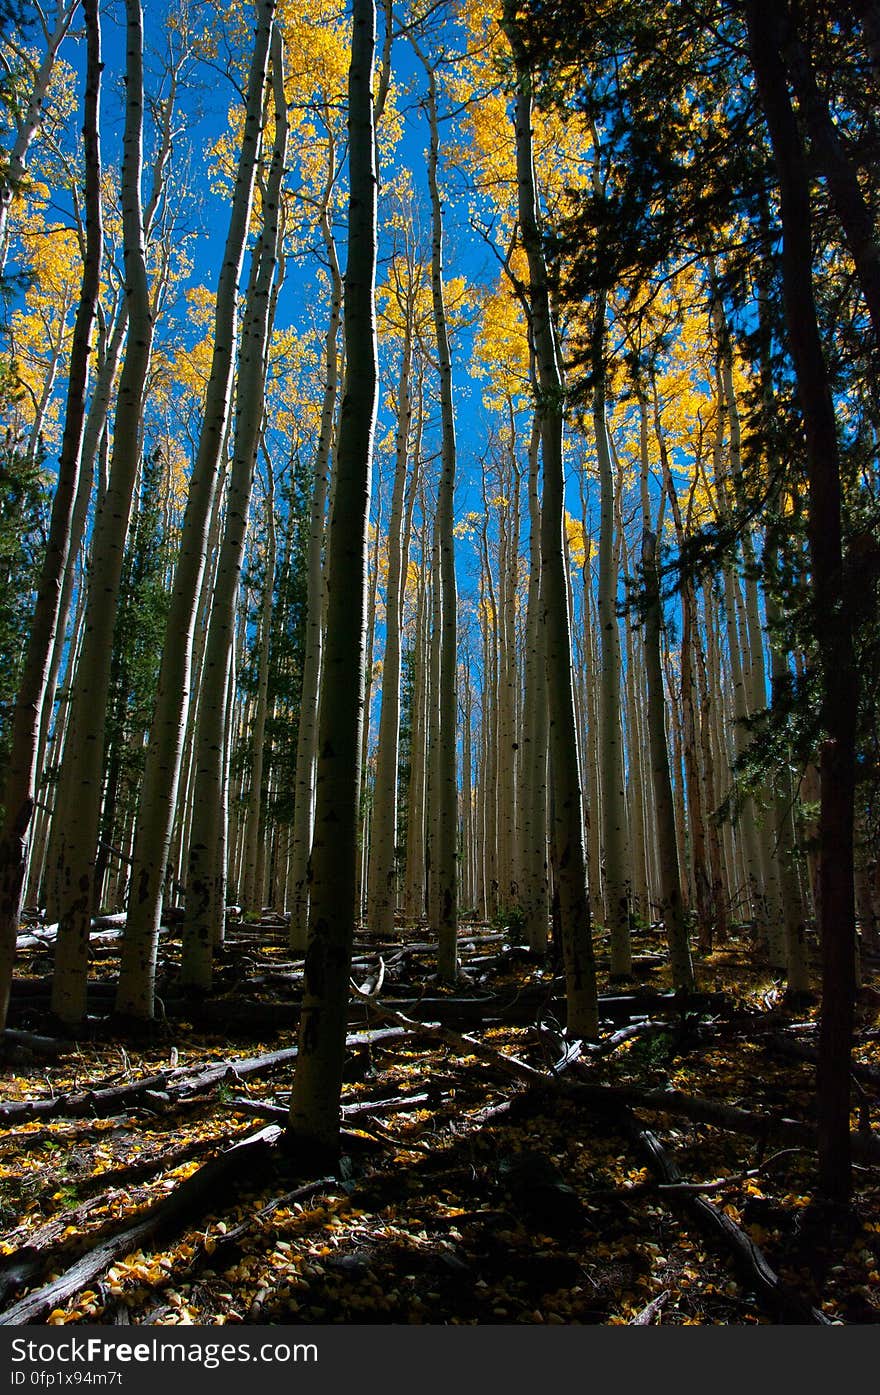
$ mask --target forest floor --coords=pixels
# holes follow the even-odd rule
[[[38,936],[22,949],[4,1052],[0,1142],[0,1323],[215,1324],[233,1323],[726,1324],[880,1321],[880,1134],[870,1126],[880,1095],[880,974],[866,970],[857,1010],[854,1131],[858,1157],[854,1205],[840,1212],[812,1200],[816,1004],[789,1005],[745,938],[733,938],[700,964],[697,1007],[684,1013],[670,997],[660,934],[640,933],[634,984],[611,992],[603,976],[603,1039],[597,1047],[568,1050],[560,1027],[562,983],[499,930],[474,925],[463,940],[465,984],[446,991],[431,981],[432,951],[416,931],[393,943],[357,942],[354,978],[377,1002],[353,998],[343,1101],[344,1156],[334,1175],[312,1176],[279,1141],[292,1075],[302,963],[291,958],[280,926],[231,930],[214,996],[198,1007],[174,996],[176,942],[163,936],[162,1021],[138,1046],[114,1038],[108,1012],[119,943],[113,930],[93,936],[93,983],[87,1028],[77,1041],[60,1041],[48,1015],[47,953]]]

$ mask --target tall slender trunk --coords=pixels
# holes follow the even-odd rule
[[[211,374],[206,391],[202,428],[181,531],[181,546],[175,570],[155,706],[138,810],[128,914],[116,1000],[118,1013],[146,1019],[153,1016],[156,959],[163,888],[175,812],[190,689],[194,626],[206,557],[206,542],[223,443],[226,439],[236,341],[236,297],[249,224],[261,138],[263,102],[275,0],[260,0],[246,95],[244,128],[216,304]]]
[[[274,477],[269,463],[268,489],[265,502],[266,518],[265,570],[258,631],[256,704],[250,736],[251,750],[251,774],[245,826],[245,861],[241,902],[244,913],[259,916],[262,909],[264,892],[260,852],[264,830],[264,797],[265,733],[267,719],[272,606],[275,577],[276,545]]]
[[[103,235],[101,210],[99,120],[101,60],[101,34],[97,0],[84,0],[87,40],[84,135],[86,216],[86,245],[80,294],[74,326],[63,437],[48,537],[13,715],[10,748],[3,798],[3,825],[0,834],[0,1031],[6,1022],[27,855],[27,838],[33,814],[38,772],[40,721],[59,619],[60,599],[69,551],[72,519],[78,491],[91,337],[100,286]],[[6,206],[0,196],[0,216]]]
[[[407,803],[407,826],[404,912],[407,919],[412,920],[425,915],[425,873],[427,754],[426,729],[427,708],[428,630],[427,610],[428,602],[427,569],[425,562],[425,540],[423,535],[421,547],[422,564],[419,568],[413,656],[414,673],[412,699],[411,736],[411,769]]]
[[[785,22],[780,0],[746,0],[750,55],[770,138],[779,192],[783,235],[782,275],[785,316],[804,424],[809,485],[808,532],[810,551],[814,630],[817,643],[823,739],[820,760],[821,796],[819,838],[819,920],[822,943],[823,980],[818,1077],[819,1181],[823,1192],[839,1201],[849,1200],[852,1184],[850,1129],[850,1075],[855,986],[854,825],[855,750],[857,691],[851,613],[845,601],[840,462],[835,414],[814,299],[810,177],[779,50]]]
[[[288,124],[284,92],[283,43],[277,29],[272,38],[272,78],[275,109],[275,139],[263,210],[263,226],[253,259],[236,388],[235,428],[224,532],[218,556],[206,642],[195,738],[193,804],[199,815],[189,845],[186,888],[182,982],[204,990],[210,987],[212,950],[225,918],[226,885],[224,792],[227,770],[229,688],[233,669],[235,616],[258,444],[264,406],[266,353],[271,331],[272,284],[277,258],[280,228],[280,199],[287,144]]]
[[[126,103],[123,141],[122,210],[126,285],[129,308],[129,332],[117,396],[109,479],[93,525],[91,561],[82,646],[71,698],[70,728],[59,778],[55,815],[63,832],[58,850],[59,923],[52,997],[52,1008],[65,1022],[79,1023],[85,1010],[89,931],[94,895],[94,873],[101,803],[103,742],[113,634],[126,536],[139,460],[144,392],[151,354],[153,331],[146,265],[141,194],[143,118],[143,18],[139,0],[126,0]]]
[[[410,282],[403,290],[405,319],[398,386],[395,467],[387,539],[387,566],[385,612],[385,643],[382,671],[382,687],[368,863],[367,924],[370,933],[386,939],[393,935],[397,895],[397,821],[400,715],[402,577],[406,577],[402,537],[412,410],[412,390],[411,385],[414,323],[414,268],[409,266]]]
[[[644,601],[644,653],[648,691],[648,724],[655,818],[659,852],[660,890],[659,916],[663,922],[669,947],[673,982],[677,990],[688,993],[695,987],[676,845],[675,817],[665,725],[665,708],[660,641],[662,619],[655,535],[646,529],[643,535],[642,557]]]
[[[563,407],[564,388],[538,217],[531,126],[531,79],[512,0],[505,0],[502,24],[513,54],[516,84],[515,123],[519,224],[529,267],[529,302],[538,380],[538,401],[541,418],[543,471],[542,542],[542,574],[554,811],[555,883],[559,897],[561,938],[566,978],[569,1034],[573,1037],[594,1036],[598,1029],[598,1007],[586,877],[583,808],[573,686],[570,623],[563,545],[564,504]]]
[[[290,1128],[299,1145],[335,1158],[339,1144],[339,1106],[345,1050],[351,952],[357,906],[357,851],[361,737],[365,683],[365,637],[364,614],[370,486],[377,393],[377,357],[374,297],[376,258],[376,179],[372,93],[375,17],[374,0],[353,0],[352,50],[349,77],[349,166],[348,252],[344,305],[346,374],[337,452],[333,510],[329,533],[328,618],[320,720],[314,843],[311,856],[311,899],[298,1055],[291,1099]]]
[[[457,596],[454,547],[454,497],[457,453],[452,384],[452,369],[445,301],[443,249],[444,234],[441,195],[438,179],[439,139],[436,71],[423,59],[428,81],[429,148],[427,169],[432,222],[431,293],[440,393],[441,429],[441,458],[437,505],[441,606],[439,697],[439,743],[437,769],[437,846],[436,850],[437,920],[433,926],[438,938],[438,972],[446,981],[457,977],[458,884],[457,679]]]
[[[540,424],[535,414],[529,447],[528,502],[530,528],[529,537],[529,573],[526,616],[524,713],[520,840],[520,883],[527,944],[532,953],[546,954],[549,923],[549,893],[547,837],[547,702],[541,609],[541,567],[539,469]]]
[[[604,339],[605,299],[603,294],[595,311],[593,361],[594,382],[592,411],[601,493],[601,517],[599,541],[599,585],[598,594],[600,639],[599,734],[602,798],[602,837],[605,865],[605,919],[610,933],[612,978],[626,978],[631,972],[630,901],[629,850],[627,844],[626,799],[621,721],[621,656],[617,609],[618,572],[615,545],[615,492],[605,407]]]
[[[289,871],[290,899],[290,946],[298,953],[305,953],[307,940],[308,894],[307,870],[311,846],[314,810],[314,782],[317,751],[318,710],[323,638],[323,554],[330,457],[338,391],[339,367],[338,340],[342,301],[342,278],[329,213],[329,201],[335,179],[335,149],[331,142],[320,224],[330,277],[330,316],[324,344],[324,390],[319,434],[316,452],[310,511],[307,561],[305,646],[294,782],[294,810]]]

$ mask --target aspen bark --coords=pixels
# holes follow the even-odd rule
[[[519,223],[528,262],[531,327],[536,357],[543,457],[542,572],[550,726],[549,742],[552,766],[556,873],[568,1010],[568,1031],[572,1037],[594,1036],[598,1029],[598,1008],[586,878],[583,811],[577,733],[575,723],[570,626],[563,546],[564,504],[563,411],[564,387],[553,321],[538,216],[531,129],[531,78],[511,0],[505,0],[503,26],[512,50],[516,80],[515,123]]]
[[[644,653],[648,693],[647,722],[648,726],[656,827],[658,844],[661,900],[659,912],[667,936],[674,987],[681,992],[692,992],[695,986],[685,909],[683,902],[676,842],[675,815],[665,725],[665,709],[660,640],[662,620],[655,535],[646,529],[643,535],[642,558],[644,598]]]
[[[10,749],[3,795],[3,824],[0,833],[0,1031],[5,1024],[21,908],[27,853],[27,840],[33,814],[38,773],[40,722],[59,620],[60,599],[69,553],[72,521],[80,473],[91,336],[100,286],[103,235],[100,184],[101,176],[99,126],[101,59],[101,34],[97,0],[84,0],[87,40],[84,132],[86,216],[86,244],[80,294],[74,326],[62,445],[47,542],[12,720]],[[3,187],[0,183],[0,221],[4,215]]]
[[[127,922],[115,1007],[120,1014],[147,1019],[153,1016],[155,971],[163,888],[175,812],[190,689],[194,626],[205,563],[206,541],[220,458],[227,431],[236,338],[236,296],[249,224],[261,136],[263,102],[275,0],[260,0],[246,95],[244,128],[216,302],[211,374],[207,387],[199,447],[190,482],[181,534],[181,548],[176,565],[157,693],[139,804]]]
[[[125,356],[118,389],[109,480],[93,526],[91,563],[82,646],[71,698],[70,728],[59,778],[56,813],[62,837],[58,850],[59,922],[52,1000],[53,1011],[66,1022],[79,1023],[85,1010],[89,935],[94,893],[94,873],[101,804],[103,733],[107,703],[112,640],[125,542],[140,454],[140,429],[145,385],[151,354],[153,330],[146,267],[141,196],[143,106],[143,20],[139,0],[126,0],[126,103],[123,141],[122,212],[129,327]]]
[[[259,850],[262,845],[263,823],[263,782],[265,730],[268,712],[268,690],[272,605],[276,555],[274,480],[271,463],[267,461],[268,485],[265,502],[266,520],[265,571],[261,603],[258,638],[256,703],[250,737],[251,751],[251,773],[245,827],[244,877],[240,900],[244,913],[259,916],[262,910],[264,889]]]
[[[386,939],[393,935],[397,895],[397,808],[400,713],[402,576],[406,577],[402,536],[412,409],[411,385],[414,325],[415,268],[409,264],[407,286],[399,288],[398,299],[403,301],[404,326],[398,387],[394,477],[387,538],[387,566],[385,612],[385,643],[382,672],[382,686],[368,862],[367,925],[370,933]]]
[[[235,614],[264,401],[266,352],[271,330],[271,287],[277,259],[280,225],[280,200],[287,145],[288,124],[284,89],[283,44],[277,29],[271,45],[272,77],[275,111],[275,139],[263,210],[263,229],[255,248],[236,387],[235,429],[224,531],[217,562],[206,641],[195,739],[193,804],[199,819],[190,840],[185,900],[182,983],[201,989],[210,989],[212,949],[224,925],[226,893],[225,834],[229,694],[233,668]]]
[[[328,173],[319,222],[330,276],[330,317],[324,344],[324,390],[319,434],[315,457],[314,478],[310,511],[307,573],[305,647],[295,770],[294,810],[289,873],[290,893],[290,943],[295,952],[305,954],[307,939],[308,895],[307,870],[311,847],[314,810],[314,784],[317,743],[319,691],[323,638],[323,554],[330,457],[338,392],[339,370],[338,341],[343,292],[342,279],[329,214],[329,203],[336,174],[335,148],[331,142],[328,158]]]
[[[0,275],[5,265],[8,248],[8,220],[16,189],[25,175],[28,152],[42,121],[42,114],[59,49],[69,29],[81,0],[56,0],[55,7],[54,27],[47,35],[47,48],[36,70],[22,118],[17,127],[11,150],[4,160],[4,167],[0,179]],[[87,32],[90,23],[87,19]]]
[[[448,981],[456,977],[458,969],[457,943],[458,927],[458,802],[456,746],[457,706],[457,600],[453,524],[456,459],[456,442],[452,387],[452,370],[445,303],[443,257],[443,225],[441,199],[438,181],[439,137],[435,72],[428,71],[429,85],[428,115],[430,131],[428,178],[432,215],[432,250],[431,273],[432,305],[440,387],[441,421],[441,465],[438,489],[438,525],[440,556],[440,585],[442,605],[440,646],[438,799],[438,907],[438,973]]]
[[[610,933],[611,975],[613,979],[629,977],[632,969],[629,858],[621,719],[621,656],[617,609],[618,573],[615,546],[615,492],[605,404],[604,341],[605,299],[603,295],[595,312],[593,364],[594,382],[592,414],[600,482],[601,514],[599,542],[599,571],[598,594],[600,645],[599,722],[599,758],[601,770],[602,810],[601,827],[605,866],[605,920]]]
[[[320,725],[308,946],[296,1068],[291,1099],[290,1129],[299,1146],[335,1157],[339,1144],[339,1109],[347,1018],[351,951],[357,906],[357,851],[361,737],[365,683],[365,637],[364,614],[370,483],[377,391],[377,359],[374,296],[376,259],[376,176],[371,85],[375,39],[374,0],[354,0],[349,96],[349,162],[348,259],[346,268],[344,310],[346,373],[337,452],[333,509],[329,532],[328,618]]]
[[[425,853],[426,831],[427,745],[426,740],[428,644],[427,633],[427,568],[425,564],[425,540],[422,536],[414,642],[414,674],[411,727],[411,767],[407,806],[407,827],[404,913],[408,920],[418,919],[425,914]]]
[[[527,944],[532,953],[546,954],[549,923],[549,895],[547,833],[547,702],[541,607],[541,532],[539,478],[540,423],[536,413],[533,422],[529,451],[528,498],[529,522],[529,574],[526,617],[524,710],[520,842],[520,883]]]

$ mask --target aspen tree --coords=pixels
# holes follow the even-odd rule
[[[497,829],[498,800],[497,795],[498,767],[497,725],[499,669],[497,616],[498,612],[488,541],[489,512],[485,469],[482,473],[483,517],[481,532],[481,607],[483,623],[483,690],[484,694],[482,730],[483,751],[482,792],[483,818],[482,822],[484,882],[487,914],[493,917],[500,909],[500,877]]]
[[[710,883],[708,891],[708,899],[711,910],[711,929],[713,938],[722,942],[727,939],[728,928],[727,895],[723,879],[721,838],[715,813],[719,803],[716,776],[716,761],[713,745],[713,703],[717,701],[718,689],[711,686],[706,656],[700,636],[696,592],[693,601],[696,616],[694,653],[697,681],[701,762],[704,796],[704,825]],[[707,646],[710,642],[711,630],[711,612],[705,611]]]
[[[531,323],[536,358],[542,429],[543,488],[542,527],[542,596],[544,605],[554,811],[554,835],[563,957],[565,963],[569,1034],[574,1037],[594,1036],[598,1029],[598,1009],[586,879],[583,807],[579,773],[578,741],[575,723],[570,628],[563,547],[564,497],[563,417],[564,388],[552,312],[539,223],[531,138],[531,78],[512,0],[505,0],[503,27],[511,47],[516,82],[515,121],[519,226],[528,262]]]
[[[546,675],[544,659],[544,633],[541,610],[541,532],[539,478],[540,460],[540,421],[535,413],[529,447],[528,501],[529,521],[529,570],[527,600],[524,678],[524,712],[520,839],[520,884],[527,944],[532,953],[546,954],[549,919],[549,892],[547,838],[547,774],[548,764]]]
[[[423,508],[420,548],[421,563],[418,572],[415,626],[413,648],[414,679],[412,701],[410,752],[411,764],[407,803],[407,826],[404,892],[404,913],[407,920],[415,920],[425,914],[426,793],[427,783],[427,687],[428,569],[425,564],[426,540]]]
[[[605,917],[611,940],[611,978],[629,977],[632,969],[629,858],[621,720],[621,656],[617,609],[618,572],[615,545],[615,491],[605,401],[604,341],[605,337],[605,299],[603,294],[596,309],[593,336],[594,381],[592,415],[601,492],[598,599],[600,647],[599,724],[599,754],[602,796],[602,840],[605,864]]]
[[[648,919],[647,842],[643,794],[642,747],[639,721],[638,682],[643,669],[642,655],[638,651],[636,629],[627,616],[625,632],[626,673],[625,675],[626,719],[625,723],[627,762],[630,773],[628,785],[629,843],[632,867],[631,880],[633,909],[642,922]]]
[[[61,591],[57,624],[52,656],[41,713],[37,773],[44,768],[62,663],[67,649],[67,673],[74,673],[75,644],[68,645],[67,629],[74,593],[79,555],[86,529],[93,486],[94,467],[109,412],[111,395],[125,341],[128,322],[127,303],[124,296],[120,301],[112,332],[94,377],[91,398],[84,424],[79,477],[71,519],[71,534]],[[85,588],[82,577],[76,602],[80,610]],[[79,626],[75,623],[72,630],[75,635]]]
[[[585,544],[582,574],[584,657],[584,705],[586,714],[585,763],[586,767],[588,880],[591,911],[594,918],[601,921],[604,917],[604,904],[602,894],[601,821],[601,788],[598,755],[598,707],[595,676],[597,671],[594,615],[592,553],[593,544],[587,525],[587,503],[583,476],[581,482],[582,521]]]
[[[436,925],[439,921],[439,879],[438,875],[439,801],[437,797],[440,750],[440,714],[439,701],[442,623],[442,595],[439,576],[440,548],[438,518],[436,508],[434,512],[431,556],[430,625],[428,652],[427,780],[426,801],[426,826],[427,838],[426,867],[427,889],[426,906],[429,925]]]
[[[790,770],[786,765],[776,771],[772,784],[773,829],[777,847],[787,986],[791,994],[810,993],[810,967],[806,936],[805,907],[798,880],[795,815],[796,794]],[[782,610],[777,594],[781,564],[780,530],[776,520],[781,516],[783,495],[781,483],[775,490],[771,512],[771,522],[766,531],[764,548],[766,613],[770,652],[771,706],[780,700],[788,685],[790,674],[790,658],[781,636]],[[765,412],[772,412],[775,406],[772,388],[771,342],[767,312],[766,296],[762,290],[759,294],[762,406]]]
[[[125,355],[118,388],[109,479],[93,527],[90,571],[81,650],[71,697],[70,730],[59,777],[56,814],[61,832],[57,869],[60,903],[52,998],[52,1010],[67,1023],[78,1023],[85,1010],[88,943],[94,892],[93,884],[101,802],[103,731],[107,703],[112,637],[125,542],[139,460],[139,442],[144,390],[151,356],[153,328],[146,268],[141,193],[143,105],[143,20],[139,0],[126,0],[126,96],[122,176],[122,212],[129,327]]]
[[[100,285],[103,234],[100,186],[101,174],[99,124],[101,61],[101,31],[97,0],[84,0],[87,52],[83,134],[85,166],[86,240],[81,287],[71,347],[64,431],[49,533],[13,716],[10,749],[3,795],[3,824],[0,833],[0,1030],[5,1023],[22,901],[28,834],[32,821],[40,756],[40,717],[47,690],[53,651],[60,618],[60,596],[69,555],[73,515],[78,495],[91,339]],[[0,221],[5,215],[4,187],[0,185]],[[68,24],[74,7],[69,7]]]
[[[744,700],[749,715],[762,711],[767,705],[766,678],[761,625],[760,621],[754,543],[747,527],[741,537],[744,566],[744,602],[735,576],[729,579],[739,620],[740,650],[742,655]],[[765,816],[755,828],[761,875],[761,894],[771,964],[782,967],[785,962],[785,948],[782,927],[783,914],[779,881],[779,874],[771,819]],[[720,298],[716,292],[713,303],[713,323],[719,342],[720,389],[723,394],[729,425],[729,454],[733,489],[742,493],[741,425],[734,383],[733,352]],[[772,792],[765,782],[760,792],[759,801],[764,810],[773,804]]]
[[[190,481],[172,592],[157,695],[139,804],[127,921],[115,1007],[120,1014],[147,1019],[153,1016],[155,971],[163,888],[174,818],[190,689],[194,627],[205,562],[206,540],[222,448],[227,432],[236,335],[236,296],[249,224],[261,136],[263,98],[274,12],[274,0],[258,0],[256,31],[246,93],[244,127],[216,302],[211,376],[207,385],[199,447]]]
[[[697,651],[700,645],[695,586],[693,579],[688,575],[683,581],[681,592],[682,629],[680,653],[682,748],[687,795],[688,829],[690,848],[690,868],[694,885],[696,915],[701,948],[708,951],[711,947],[715,925],[715,911],[711,897],[712,888],[707,851],[706,810],[702,771],[700,765],[701,736],[699,706],[697,692]],[[694,496],[699,476],[695,474],[689,495],[686,518],[682,511],[672,474],[668,447],[661,420],[659,399],[656,382],[653,387],[655,434],[661,457],[664,487],[670,504],[677,543],[680,551],[684,548],[690,525]]]
[[[0,273],[5,265],[8,250],[9,216],[16,192],[25,177],[28,153],[42,122],[43,111],[60,47],[80,6],[80,0],[55,0],[52,29],[40,6],[35,3],[47,41],[46,49],[34,74],[21,119],[17,125],[11,150],[5,158],[0,176]]]
[[[427,105],[429,140],[427,173],[431,211],[431,295],[440,392],[441,430],[441,457],[437,504],[441,614],[438,704],[438,752],[435,787],[437,843],[435,854],[437,885],[436,920],[431,926],[438,938],[438,972],[445,980],[455,979],[458,969],[458,792],[456,744],[457,732],[457,595],[453,522],[457,450],[452,385],[452,369],[444,285],[443,211],[438,175],[440,145],[436,72],[413,39],[414,47],[424,67],[428,82]]]
[[[272,159],[263,202],[263,227],[254,249],[236,387],[235,427],[225,524],[213,588],[195,737],[193,803],[198,812],[198,825],[190,842],[185,902],[183,981],[197,988],[209,988],[211,981],[211,950],[225,916],[226,865],[224,780],[228,777],[228,733],[227,716],[233,664],[235,611],[264,402],[266,354],[271,328],[271,289],[280,235],[280,204],[288,135],[287,107],[284,95],[283,42],[277,27],[271,45],[275,132]]]
[[[676,840],[675,817],[665,725],[665,707],[660,642],[662,619],[655,534],[647,529],[643,532],[642,565],[644,624],[644,656],[648,694],[647,718],[654,799],[654,813],[659,855],[660,893],[659,915],[667,936],[674,987],[681,992],[692,992],[695,986],[685,909],[682,896]]]
[[[748,742],[745,726],[748,715],[748,701],[736,611],[735,580],[730,565],[726,562],[723,568],[723,609],[731,674],[734,720],[732,731],[736,757],[744,755]],[[743,800],[738,819],[738,828],[746,870],[747,895],[757,934],[764,938],[767,933],[767,909],[763,892],[761,860],[753,797],[749,795]],[[713,471],[718,512],[723,521],[730,517],[722,462],[723,407],[724,403],[723,387],[719,372],[716,401],[717,424],[713,450]]]
[[[411,239],[413,228],[404,228],[405,247],[392,262],[390,299],[395,320],[400,315],[401,354],[396,403],[395,460],[387,538],[387,570],[385,594],[385,641],[382,669],[382,688],[369,848],[367,904],[366,916],[368,932],[385,939],[393,936],[397,894],[397,796],[400,722],[401,636],[403,589],[407,563],[403,542],[404,511],[412,416],[412,378],[418,269]]]
[[[368,816],[369,812],[368,798],[371,779],[368,757],[369,741],[371,725],[375,634],[378,605],[378,591],[382,529],[382,500],[380,472],[377,461],[377,505],[372,549],[367,561],[367,605],[365,655],[364,717],[361,736],[357,887],[358,891],[357,910],[358,919],[362,918],[366,894],[367,855],[369,844]],[[326,634],[328,591],[324,589],[324,630]],[[333,500],[331,495],[330,511],[332,516]],[[335,486],[335,472],[332,481]]]
[[[330,287],[330,315],[324,342],[324,387],[310,511],[307,573],[305,648],[295,769],[294,808],[289,872],[290,896],[290,941],[293,951],[304,954],[307,940],[308,894],[307,873],[314,817],[314,781],[317,746],[319,689],[322,659],[324,583],[322,565],[330,457],[336,411],[339,377],[339,329],[342,306],[343,285],[330,216],[330,201],[337,174],[335,142],[328,119],[328,169],[320,206],[319,225],[327,262]]]
[[[474,804],[472,743],[473,737],[473,689],[468,655],[460,671],[461,680],[460,687],[463,692],[461,707],[462,749],[462,787],[461,791],[462,813],[462,853],[460,898],[465,907],[473,907],[476,900]]]
[[[264,745],[268,705],[270,631],[276,556],[275,498],[274,477],[271,462],[267,457],[267,486],[265,500],[266,538],[264,556],[264,575],[259,620],[257,654],[257,684],[255,708],[251,732],[251,770],[245,827],[244,873],[240,900],[244,913],[259,916],[263,905],[263,877],[259,874],[260,862],[259,852],[262,824]]]
[[[516,702],[518,686],[515,611],[519,565],[520,473],[516,457],[517,441],[512,409],[509,403],[510,430],[499,460],[498,539],[498,609],[496,631],[498,650],[497,711],[495,738],[497,749],[497,807],[499,899],[502,909],[507,913],[519,903],[516,854],[517,782],[516,752],[519,734],[516,718]]]
[[[348,254],[345,277],[344,320],[346,371],[335,466],[335,485],[328,545],[328,612],[320,718],[314,839],[310,865],[311,879],[308,947],[305,962],[305,981],[289,1127],[297,1144],[334,1157],[339,1147],[339,1109],[347,1018],[351,951],[357,907],[357,851],[361,737],[365,683],[365,639],[364,610],[371,465],[377,397],[377,362],[375,309],[376,225],[376,176],[372,90],[375,25],[374,0],[354,0],[349,83],[349,169]]]

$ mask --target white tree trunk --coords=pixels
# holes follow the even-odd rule
[[[129,328],[125,357],[118,389],[109,481],[93,525],[91,562],[82,647],[71,698],[70,729],[59,779],[55,816],[62,831],[58,855],[59,924],[52,998],[52,1010],[67,1023],[79,1023],[85,1010],[89,936],[94,894],[93,885],[101,805],[103,738],[108,696],[112,643],[126,535],[140,456],[140,437],[144,392],[151,354],[153,330],[147,278],[141,196],[143,106],[143,20],[139,0],[126,0],[126,104],[123,143],[122,208]]]
[[[206,391],[202,428],[181,531],[181,546],[175,570],[156,701],[140,795],[127,922],[115,1007],[120,1014],[149,1019],[153,1016],[155,971],[163,888],[172,831],[190,691],[193,631],[206,557],[206,541],[223,444],[226,439],[236,339],[236,296],[249,225],[262,128],[263,102],[275,0],[260,0],[246,96],[244,128],[217,296],[211,374]]]
[[[91,337],[100,286],[103,235],[100,186],[99,116],[101,61],[101,34],[97,0],[85,0],[88,51],[86,80],[84,134],[87,218],[84,266],[73,334],[63,437],[49,532],[12,720],[10,749],[3,795],[3,823],[0,832],[0,1031],[5,1025],[21,908],[27,853],[27,839],[32,820],[38,771],[40,723],[58,625],[60,596],[68,560],[72,522],[79,481]],[[4,216],[3,187],[0,182],[0,220]]]
[[[217,562],[207,634],[195,740],[193,804],[199,816],[190,839],[186,885],[182,983],[206,990],[211,986],[212,950],[224,928],[226,893],[226,799],[229,695],[233,669],[235,616],[264,401],[266,352],[271,332],[272,283],[277,259],[280,228],[279,208],[287,144],[288,124],[284,92],[283,45],[277,29],[272,41],[272,73],[275,104],[275,139],[263,210],[263,227],[253,258],[236,387],[235,428],[224,532]]]

